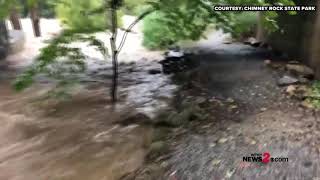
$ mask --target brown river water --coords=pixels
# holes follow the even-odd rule
[[[21,93],[15,92],[12,88],[11,81],[2,80],[0,84],[0,135],[0,180],[23,180],[46,179],[54,180],[73,179],[77,180],[100,179],[110,180],[117,179],[126,174],[135,170],[143,164],[146,153],[151,140],[153,130],[150,126],[137,125],[121,126],[118,122],[136,112],[141,112],[151,117],[158,111],[167,107],[169,101],[173,94],[175,86],[171,84],[169,78],[162,75],[149,75],[141,66],[137,65],[137,69],[142,69],[122,77],[120,81],[121,85],[119,94],[120,102],[115,108],[110,105],[108,90],[105,86],[98,83],[82,87],[69,99],[65,100],[47,99],[43,98],[50,86],[46,84],[39,84]]]
[[[0,77],[0,180],[115,180],[130,172],[134,171],[144,163],[153,130],[151,127],[136,124],[125,126],[117,124],[120,120],[138,112],[141,112],[152,118],[159,110],[166,108],[176,88],[172,83],[169,77],[161,74],[151,75],[148,70],[161,67],[155,60],[160,57],[158,52],[149,54],[140,46],[135,45],[141,40],[141,34],[134,34],[129,37],[127,47],[136,47],[132,49],[125,48],[119,60],[125,62],[120,67],[120,84],[119,93],[120,101],[115,108],[110,105],[108,85],[111,83],[107,80],[111,73],[110,65],[95,61],[99,56],[88,62],[89,67],[87,76],[99,81],[80,85],[76,87],[70,99],[62,100],[42,98],[51,87],[51,84],[46,81],[37,84],[23,92],[18,93],[13,89],[11,84],[17,73],[16,69],[29,64],[43,45],[42,39],[35,39],[30,36],[30,28],[27,20],[21,20],[27,32],[26,49],[22,52],[8,57],[3,66],[5,70],[1,70]],[[44,36],[50,36],[59,31],[59,26],[55,20],[41,20],[47,26],[55,26],[51,28],[45,28],[54,32],[44,32]],[[125,65],[129,59],[136,62]],[[88,51],[90,55],[95,56],[94,51]],[[134,42],[135,46],[129,45]]]

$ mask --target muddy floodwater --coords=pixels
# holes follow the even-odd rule
[[[33,180],[37,179],[56,180],[87,180],[91,179],[108,180],[115,180],[137,169],[143,164],[151,139],[152,127],[137,124],[125,126],[119,125],[120,121],[140,112],[152,118],[159,111],[166,108],[176,88],[172,83],[169,76],[147,73],[151,69],[159,69],[161,65],[156,62],[162,56],[157,52],[149,54],[140,46],[141,34],[132,34],[126,47],[120,57],[119,102],[115,107],[111,105],[109,97],[110,77],[112,72],[110,62],[102,62],[95,50],[86,52],[92,57],[88,61],[88,70],[82,80],[86,82],[76,86],[70,98],[62,100],[53,98],[44,98],[47,92],[52,86],[50,80],[42,79],[32,87],[20,93],[14,91],[11,84],[22,67],[30,64],[39,52],[39,48],[44,46],[43,39],[35,39],[31,37],[32,32],[27,20],[21,20],[27,34],[26,49],[22,52],[9,56],[6,61],[1,63],[0,86],[0,180]],[[44,32],[44,36],[49,37],[59,32],[59,26],[55,20],[42,20],[46,27],[52,26],[53,32]],[[135,46],[129,45],[134,42]],[[127,47],[136,47],[128,49]]]
[[[92,179],[104,179],[108,180],[117,179],[126,174],[135,170],[142,165],[149,144],[151,140],[152,128],[147,126],[137,125],[121,126],[118,122],[125,118],[138,112],[143,113],[151,117],[162,108],[166,108],[176,86],[171,84],[169,78],[163,75],[150,75],[147,70],[149,65],[137,65],[129,66],[134,72],[122,76],[120,80],[120,102],[115,108],[110,105],[109,94],[105,84],[93,83],[87,86],[79,86],[80,90],[69,99],[63,101],[43,98],[50,86],[46,84],[39,84],[21,93],[15,92],[12,88],[11,82],[2,79],[0,85],[0,135],[0,179],[19,180],[50,179],[54,180],[69,179],[83,180]],[[128,71],[125,67],[122,71]]]

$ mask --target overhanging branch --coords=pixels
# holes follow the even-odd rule
[[[121,41],[117,50],[118,54],[121,51],[125,43],[128,33],[131,32],[132,28],[140,21],[148,15],[155,11],[156,10],[153,9],[146,11],[139,16],[134,20],[136,21],[132,22],[133,23],[129,25],[127,29],[125,29],[125,32],[122,37]]]

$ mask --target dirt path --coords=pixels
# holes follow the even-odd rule
[[[262,50],[258,50],[241,44],[233,44],[229,45],[222,45],[208,49],[202,49],[202,53],[193,58],[201,61],[201,66],[189,75],[184,74],[178,79],[183,82],[185,87],[178,93],[178,104],[187,101],[191,97],[204,98],[199,105],[209,114],[208,120],[200,123],[192,122],[182,128],[175,129],[169,141],[171,145],[171,153],[168,159],[159,161],[160,166],[166,168],[166,174],[162,179],[182,180],[250,179],[286,179],[295,180],[320,178],[319,156],[319,144],[320,122],[316,112],[300,107],[299,102],[288,98],[284,92],[285,88],[280,88],[276,84],[281,72],[273,69],[267,68],[264,63],[265,58],[270,58],[269,53]],[[288,158],[288,162],[270,162],[265,164],[260,162],[244,162],[242,157],[249,157],[253,154],[262,154],[266,152],[272,157]],[[284,63],[279,60],[279,64]],[[161,179],[157,177],[152,179]]]

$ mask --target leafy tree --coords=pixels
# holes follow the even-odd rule
[[[237,12],[221,12],[213,11],[212,6],[219,4],[223,4],[238,5],[242,4],[255,5],[269,5],[269,3],[263,0],[155,0],[146,3],[145,9],[127,29],[123,37],[119,39],[121,41],[117,47],[118,33],[118,15],[123,5],[123,0],[105,0],[101,7],[97,7],[92,10],[88,10],[78,9],[83,15],[76,18],[89,18],[85,16],[93,16],[94,14],[104,12],[110,20],[104,26],[109,29],[112,35],[110,39],[111,47],[111,56],[113,67],[113,82],[111,94],[113,101],[116,101],[118,66],[117,58],[125,42],[127,36],[133,26],[150,14],[155,13],[150,18],[154,18],[156,23],[162,23],[162,27],[166,30],[167,34],[160,38],[167,38],[170,43],[185,39],[191,39],[195,40],[200,38],[208,25],[212,23],[228,32],[235,32],[233,27],[236,25],[235,18],[239,13]],[[16,82],[16,88],[21,89],[29,86],[33,79],[37,74],[45,72],[48,65],[55,69],[51,65],[61,58],[74,59],[79,65],[79,60],[83,59],[78,49],[71,49],[66,47],[67,42],[74,41],[74,37],[80,37],[76,35],[83,27],[74,26],[80,28],[67,35],[66,37],[73,37],[62,40],[53,40],[54,46],[50,45],[42,50],[42,53],[30,70],[20,76]],[[275,19],[277,15],[274,11],[264,13],[265,27],[277,28]],[[97,40],[93,40],[94,38],[85,39],[79,38],[83,40],[89,40],[93,42],[92,44],[98,47],[106,59],[108,58],[107,53],[107,49],[102,43]],[[277,3],[281,3],[287,5],[293,4],[291,0],[278,0]],[[151,35],[153,35],[151,30],[144,30]],[[160,45],[170,44],[168,42],[161,42]],[[154,40],[159,38],[155,35]],[[158,26],[158,30],[162,29]],[[73,1],[71,0],[63,0],[66,1]]]
[[[17,0],[1,0],[0,3],[0,19],[5,19],[11,12],[11,18],[15,29],[21,29],[21,27],[17,14],[16,10],[17,12],[18,7],[20,7],[20,2]],[[40,19],[38,9],[39,11],[38,6],[39,0],[27,0],[26,2],[28,7],[30,10],[31,19],[33,27],[34,33],[36,37],[41,36],[40,27]]]
[[[99,8],[103,5],[104,1],[105,0],[89,0],[91,1],[85,0],[62,0],[57,3],[56,10],[57,15],[62,22],[69,28],[71,29],[75,29],[81,31],[102,31],[106,29],[107,27],[106,20],[104,12],[101,12],[89,15],[84,15]]]
[[[255,19],[254,12],[225,12],[213,11],[213,5],[271,5],[268,1],[258,0],[164,0],[162,1],[153,2],[152,4],[157,7],[157,12],[148,17],[144,21],[144,45],[152,49],[165,47],[175,42],[188,39],[195,40],[201,38],[208,25],[213,24],[218,28],[220,28],[227,32],[231,33],[235,36],[239,36],[239,34],[252,28],[250,23],[254,23]],[[276,12],[269,11],[263,13],[263,24],[269,32],[275,31],[278,27],[276,22],[277,14]],[[286,5],[295,5],[291,0],[279,0],[273,4]]]

